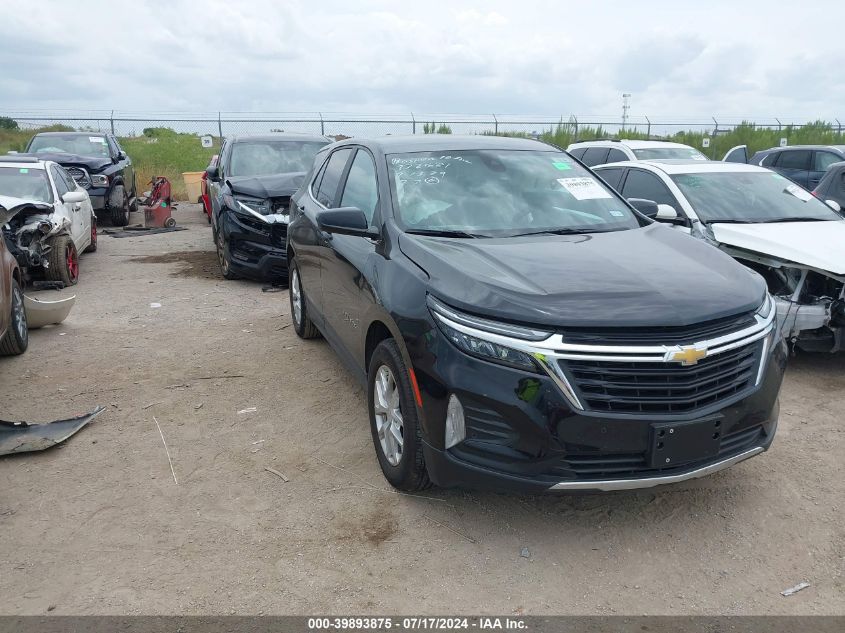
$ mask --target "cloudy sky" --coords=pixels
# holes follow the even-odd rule
[[[97,110],[191,112],[231,111],[389,113],[512,113],[554,116],[565,114],[620,116],[622,92],[631,92],[632,116],[684,118],[719,116],[793,119],[838,118],[845,123],[845,83],[842,72],[845,2],[807,0],[786,15],[772,1],[579,1],[392,2],[377,0],[239,1],[5,0],[0,28],[0,110]]]

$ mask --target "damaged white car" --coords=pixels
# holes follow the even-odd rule
[[[0,157],[0,203],[7,209],[18,208],[16,214],[2,228],[7,247],[16,258],[28,281],[36,279],[58,282],[66,286],[77,284],[79,274],[79,253],[96,250],[97,239],[96,220],[88,195],[61,166],[53,162],[18,156]]]
[[[658,204],[657,220],[711,242],[763,276],[776,300],[783,334],[792,344],[805,351],[836,352],[845,350],[845,222],[839,205],[832,201],[826,204],[786,178],[762,167],[733,163],[690,161],[640,161],[611,164],[595,168],[597,173],[626,197],[652,200]]]

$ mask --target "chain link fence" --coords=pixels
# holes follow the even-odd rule
[[[278,132],[297,132],[349,137],[422,134],[431,127],[435,130],[444,126],[453,134],[522,134],[537,136],[565,125],[575,138],[583,138],[582,132],[593,133],[598,130],[602,136],[610,137],[626,133],[657,139],[669,137],[680,132],[690,132],[716,136],[729,133],[737,127],[750,122],[758,129],[797,130],[812,123],[779,118],[759,119],[736,117],[683,118],[631,117],[625,122],[613,117],[568,115],[556,117],[513,115],[457,115],[443,114],[351,115],[339,113],[249,113],[227,112],[187,114],[173,113],[136,113],[112,111],[43,113],[31,112],[0,112],[0,116],[14,120],[19,129],[31,130],[55,126],[63,126],[84,131],[109,131],[121,137],[138,137],[151,128],[169,128],[175,132],[220,137]],[[842,136],[843,126],[838,118],[827,123],[830,131]]]

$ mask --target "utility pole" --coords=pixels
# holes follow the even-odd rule
[[[631,93],[623,93],[622,122],[622,131],[624,134],[629,115],[630,105],[629,100],[632,96]]]

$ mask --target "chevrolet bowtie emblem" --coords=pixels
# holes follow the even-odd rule
[[[678,362],[685,366],[689,366],[697,364],[699,360],[707,356],[708,351],[706,347],[687,346],[674,349],[667,351],[664,357],[664,362]]]

